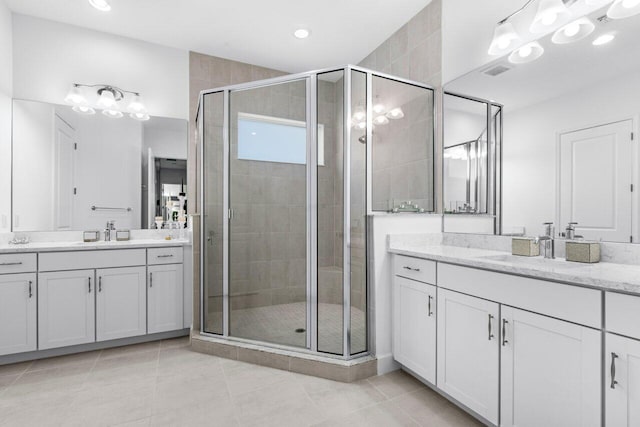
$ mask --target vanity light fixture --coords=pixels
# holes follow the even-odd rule
[[[304,28],[300,28],[294,31],[294,36],[299,39],[304,39],[309,37],[310,33],[310,31]]]
[[[640,13],[640,0],[615,0],[613,4],[609,8],[607,12],[607,17],[614,19],[621,19],[629,17]]]
[[[569,21],[571,17],[571,13],[565,4],[563,0],[540,0],[537,12],[533,21],[530,26],[530,31],[533,33],[543,33],[551,29],[551,28],[563,25]]]
[[[89,0],[89,3],[95,8],[101,11],[106,12],[110,11],[111,7],[108,1],[106,0]]]
[[[525,44],[510,54],[508,59],[510,63],[517,64],[522,64],[534,61],[543,55],[545,49],[536,41]]]
[[[87,95],[94,91],[98,98],[95,106],[100,109],[105,116],[112,118],[118,118],[123,117],[123,113],[119,107],[119,102],[123,101],[127,98],[131,98],[126,110],[128,111],[131,118],[141,121],[145,121],[151,119],[142,101],[140,93],[121,89],[117,87],[109,85],[91,85],[74,83],[64,100],[68,104],[72,105],[74,111],[80,114],[95,114],[95,110],[88,101]]]
[[[580,40],[586,37],[595,30],[595,26],[589,18],[583,17],[568,24],[556,31],[552,37],[552,42],[556,44],[566,44]]]
[[[586,0],[586,4],[590,6],[603,6],[607,4],[612,2],[614,0]]]
[[[494,36],[488,51],[488,55],[500,55],[512,50],[515,46],[521,42],[521,39],[510,22],[506,22],[509,17],[498,23],[494,31]]]
[[[386,112],[386,108],[383,103],[377,102],[373,107],[373,109],[374,113],[379,114],[383,114]]]
[[[592,43],[594,46],[598,46],[606,44],[614,40],[616,34],[612,33],[607,33],[597,37]]]
[[[373,123],[377,125],[385,125],[389,123],[389,119],[384,115],[379,115],[381,116],[378,116],[373,119]]]

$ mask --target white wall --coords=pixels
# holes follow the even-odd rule
[[[12,17],[11,13],[4,3],[4,0],[0,0],[0,233],[10,231],[10,227],[11,205],[9,200],[11,192],[11,103],[13,84],[12,29]]]
[[[141,93],[151,115],[188,119],[189,74],[188,52],[136,40],[22,15],[13,15],[13,47],[14,55],[13,70],[14,80],[13,85],[15,98],[35,100],[61,104],[72,83],[106,83]]]
[[[144,149],[143,153],[147,152],[146,148],[151,148],[155,157],[162,158],[187,159],[188,129],[188,121],[182,121],[173,123],[169,126],[153,126],[152,120],[144,124]]]
[[[640,74],[633,73],[606,84],[595,84],[580,91],[515,111],[509,111],[507,106],[504,112],[503,183],[503,222],[505,230],[515,226],[524,226],[528,235],[540,234],[543,230],[542,221],[556,221],[557,168],[557,142],[559,133],[630,118],[634,118],[634,126],[637,133],[640,110]],[[558,230],[566,224],[556,224]]]
[[[388,234],[425,233],[441,233],[442,219],[440,215],[397,214],[399,215],[381,215],[373,216],[373,231],[370,235],[373,240],[372,269],[374,278],[370,282],[373,301],[372,314],[375,325],[375,354],[378,361],[378,373],[382,374],[396,369],[400,366],[393,360],[392,351],[392,315],[391,311],[392,303],[392,272],[391,255],[387,251],[387,238]]]

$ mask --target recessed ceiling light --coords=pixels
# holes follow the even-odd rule
[[[102,11],[106,12],[111,10],[111,7],[107,0],[89,0],[89,3],[95,8],[101,11]]]
[[[600,36],[595,39],[592,43],[593,45],[598,46],[606,44],[612,41],[615,37],[616,36],[612,33],[608,33]]]
[[[299,28],[301,29],[297,29],[294,33],[294,36],[299,39],[304,39],[310,36],[310,31],[306,29],[302,28]]]

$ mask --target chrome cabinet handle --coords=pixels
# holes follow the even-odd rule
[[[150,288],[153,287],[153,277],[151,272],[150,275]]]
[[[432,309],[432,303],[433,297],[430,295],[428,295],[428,315],[430,318],[433,314]]]
[[[101,281],[102,283],[102,278],[103,277],[99,276],[99,282],[98,291],[101,292],[102,290],[102,286]]]
[[[502,324],[502,336],[503,340],[502,341],[502,345],[505,346],[508,342],[508,340],[506,338],[506,326],[508,323],[509,322],[505,319],[503,319]]]
[[[169,254],[165,255],[158,255],[157,258],[169,258],[175,256],[172,254]]]
[[[493,339],[491,338],[494,338],[494,334],[492,332],[492,321],[494,318],[494,316],[490,314],[488,314],[488,339],[489,341]]]
[[[418,272],[421,270],[418,268],[413,268],[409,266],[404,266],[403,268],[407,270]]]
[[[0,263],[0,266],[8,266],[21,265],[24,263],[22,262],[3,262],[5,263]]]
[[[615,389],[615,385],[619,383],[615,380],[616,369],[615,368],[615,361],[618,357],[617,353],[611,352],[611,365],[610,369],[611,373],[611,382],[610,387],[611,389]]]
[[[88,292],[91,293],[91,277],[88,277]]]
[[[29,298],[32,298],[33,295],[32,290],[32,281],[29,281],[28,284]]]

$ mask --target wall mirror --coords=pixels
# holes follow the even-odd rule
[[[182,194],[186,194],[187,148],[187,124],[185,120],[155,117],[143,122],[124,117],[117,119],[98,114],[84,115],[75,112],[68,106],[21,100],[13,100],[12,195],[6,195],[5,200],[12,200],[12,232],[86,230],[103,229],[107,221],[114,220],[118,229],[157,228],[156,221],[165,228],[170,222],[179,220],[187,202]]]
[[[446,85],[444,90],[483,99],[494,100],[503,105],[502,198],[502,234],[520,234],[536,236],[543,234],[543,221],[555,222],[556,236],[561,238],[569,222],[576,222],[576,234],[587,239],[620,242],[638,242],[638,189],[639,154],[632,136],[637,133],[640,105],[640,55],[636,54],[640,37],[640,15],[619,19],[606,18],[606,6],[586,16],[591,24],[585,31],[566,27],[536,40],[543,51],[542,56],[536,57],[540,51],[516,51],[509,57],[503,57]],[[583,37],[570,43],[566,43],[569,34]],[[445,104],[445,124],[449,112]],[[468,131],[478,131],[469,125]]]

